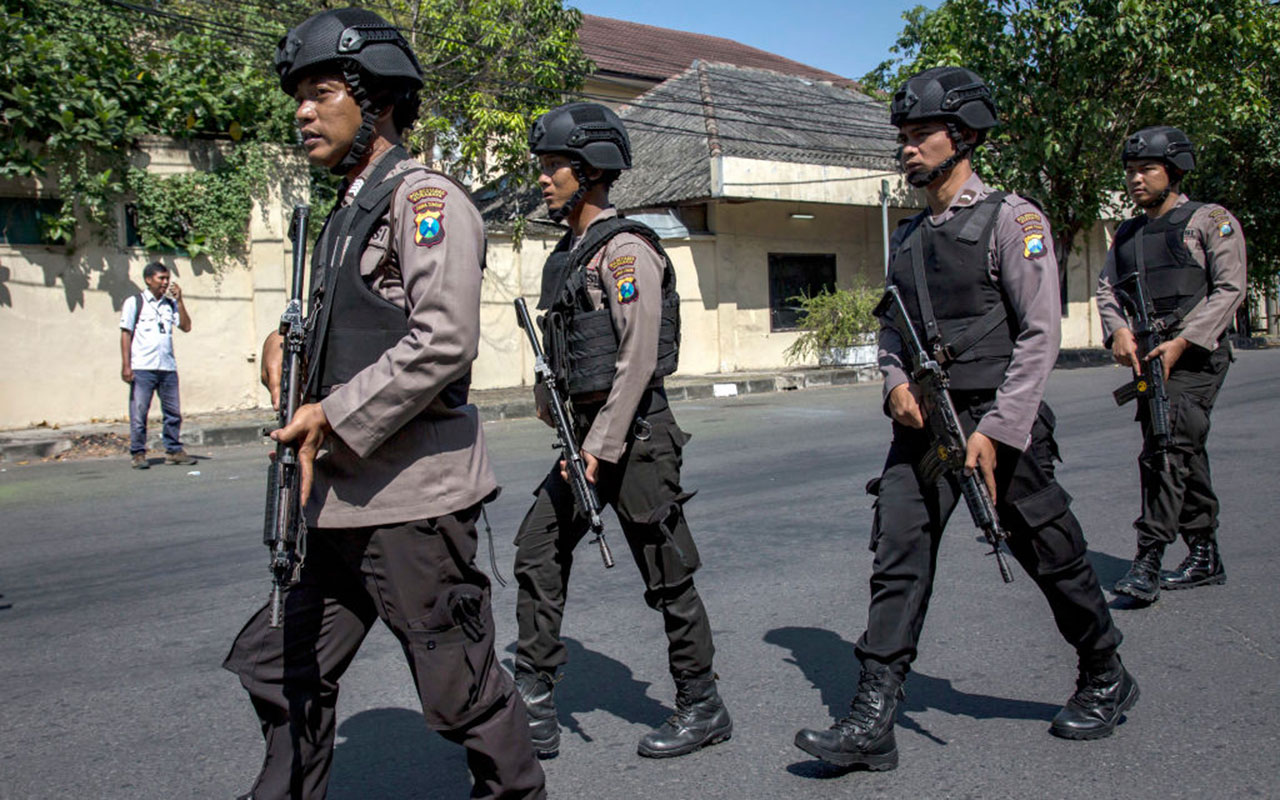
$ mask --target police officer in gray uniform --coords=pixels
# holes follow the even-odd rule
[[[568,389],[587,473],[602,502],[613,506],[645,586],[645,603],[662,614],[669,642],[669,666],[677,687],[676,714],[640,740],[638,754],[655,758],[679,756],[730,737],[733,725],[716,689],[711,631],[705,608],[692,580],[700,558],[684,517],[683,505],[691,496],[679,484],[683,448],[689,437],[678,426],[667,402],[662,378],[675,370],[679,340],[679,308],[674,269],[652,229],[619,217],[607,198],[611,184],[631,163],[630,143],[620,118],[601,104],[573,103],[551,110],[533,125],[529,147],[540,163],[540,185],[551,216],[570,227],[544,268],[539,308],[548,358]],[[557,670],[567,659],[560,632],[574,548],[586,534],[588,521],[577,508],[560,466],[553,464],[519,530],[514,571],[518,583],[516,680],[529,711],[534,747],[545,758],[558,753],[559,733],[553,696]]]
[[[900,161],[909,183],[925,191],[930,208],[903,222],[892,239],[888,282],[901,290],[914,326],[926,336],[950,376],[953,399],[968,441],[965,466],[979,471],[992,494],[1001,520],[1010,533],[1009,549],[1047,599],[1060,632],[1079,654],[1077,690],[1053,721],[1050,732],[1066,738],[1091,739],[1109,735],[1138,695],[1138,687],[1115,654],[1121,639],[1089,561],[1080,525],[1069,508],[1070,497],[1054,478],[1054,415],[1041,398],[1060,345],[1060,306],[1057,269],[1048,222],[1036,206],[1019,196],[990,189],[973,171],[968,157],[998,120],[991,92],[979,76],[963,68],[942,66],[913,76],[893,97],[890,121],[899,129]],[[898,757],[893,728],[909,666],[914,659],[932,589],[940,537],[960,494],[953,476],[929,486],[921,479],[918,466],[929,444],[919,389],[909,380],[909,356],[895,328],[884,326],[879,339],[886,412],[893,420],[893,437],[882,475],[869,488],[877,497],[870,545],[874,554],[867,628],[855,646],[863,668],[849,715],[827,730],[802,729],[795,737],[797,747],[833,764],[881,770],[896,768]]]
[[[1115,584],[1114,591],[1147,602],[1156,601],[1160,589],[1173,590],[1224,583],[1226,579],[1216,540],[1219,503],[1212,486],[1206,448],[1211,412],[1233,356],[1228,338],[1234,314],[1243,298],[1246,280],[1246,247],[1238,220],[1220,205],[1192,201],[1180,192],[1181,178],[1195,167],[1192,141],[1180,130],[1166,125],[1141,129],[1126,140],[1122,153],[1129,193],[1143,212],[1119,226],[1099,279],[1096,295],[1105,343],[1118,364],[1138,369],[1138,359],[1163,358],[1170,409],[1171,442],[1164,469],[1146,445],[1138,461],[1142,492],[1141,514],[1134,524],[1138,541],[1137,553],[1127,573]],[[1138,353],[1136,340],[1112,287],[1137,273],[1145,282],[1163,341],[1149,353]],[[1189,552],[1176,570],[1160,572],[1163,550],[1181,534]],[[1144,405],[1138,407],[1145,442],[1150,442],[1150,422]]]
[[[403,647],[428,726],[465,749],[474,781],[473,798],[545,798],[544,776],[530,745],[526,716],[512,680],[496,660],[488,578],[474,564],[481,501],[497,493],[476,408],[467,399],[471,363],[477,354],[484,241],[482,220],[462,186],[414,161],[400,143],[403,132],[417,117],[421,72],[409,45],[395,28],[371,11],[344,9],[322,12],[305,21],[282,38],[275,61],[283,89],[297,101],[296,120],[310,160],[345,178],[314,252],[307,357],[307,401],[275,438],[298,444],[307,535],[305,556],[297,582],[285,592],[283,626],[271,629],[266,607],[252,618],[238,636],[224,665],[239,676],[258,714],[266,744],[266,760],[249,796],[260,800],[325,797],[333,751],[339,681],[374,622],[381,618]],[[278,398],[280,343],[276,335],[264,345],[264,376]]]

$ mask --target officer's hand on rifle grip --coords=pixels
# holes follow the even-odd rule
[[[261,382],[269,390],[273,408],[278,411],[280,407],[281,384],[282,378],[284,352],[283,345],[283,338],[279,332],[275,330],[264,340],[261,357]]]
[[[966,448],[965,469],[971,471],[977,468],[985,484],[994,504],[997,498],[995,480],[996,458],[996,450],[994,442],[987,436],[976,431],[969,437]]]
[[[313,473],[314,460],[327,435],[332,431],[322,406],[318,403],[309,403],[298,408],[291,422],[286,427],[273,431],[270,435],[273,440],[286,444],[296,444],[298,451],[298,463],[300,474],[300,494],[301,504],[305,506],[310,495]]]
[[[594,485],[596,483],[599,461],[597,457],[584,450],[579,450],[584,463],[584,473],[588,482]],[[561,476],[566,482],[569,481],[568,466],[565,460],[560,460],[560,467]]]
[[[889,408],[892,419],[900,424],[911,428],[920,429],[924,428],[924,411],[921,391],[918,385],[912,382],[907,382],[896,386],[889,394]]]
[[[1121,327],[1114,332],[1112,343],[1112,351],[1113,357],[1117,364],[1130,367],[1136,378],[1140,372],[1140,365],[1138,359],[1137,344],[1134,335],[1130,329]]]
[[[1168,341],[1160,344],[1149,353],[1144,360],[1149,362],[1154,358],[1159,357],[1163,359],[1163,377],[1167,380],[1173,366],[1189,346],[1189,341],[1182,337],[1176,337]]]

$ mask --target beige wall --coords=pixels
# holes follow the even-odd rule
[[[110,246],[82,231],[69,254],[66,246],[0,245],[0,337],[14,345],[0,350],[0,428],[16,428],[46,422],[52,425],[127,418],[127,390],[119,376],[121,367],[119,321],[123,300],[143,289],[142,269],[152,258],[142,249]],[[257,351],[267,332],[276,326],[286,296],[290,258],[284,234],[290,203],[282,203],[278,187],[253,213],[250,228],[251,245],[243,263],[216,272],[206,260],[163,255],[155,258],[168,266],[181,287],[194,324],[191,333],[174,333],[184,414],[254,407],[267,401],[257,381]],[[155,173],[187,171],[217,155],[210,144],[175,147],[164,141],[146,140],[140,162]],[[41,182],[0,183],[0,194],[28,198],[49,188]],[[299,161],[281,155],[282,170],[306,170]]]
[[[682,340],[679,374],[702,374],[779,368],[787,365],[782,353],[799,335],[794,332],[770,333],[768,253],[835,253],[838,285],[848,287],[858,280],[876,283],[883,281],[883,249],[879,208],[764,201],[737,203],[719,203],[713,208],[709,225],[716,233],[665,240],[663,244],[677,270],[677,285],[682,301]],[[522,294],[531,306],[536,302],[542,266],[556,240],[525,237],[520,253],[514,253],[509,237],[491,237],[482,308],[482,343],[473,374],[473,386],[480,389],[531,383],[532,364],[523,335],[517,339],[512,300]],[[815,215],[813,220],[793,220],[789,214],[798,211]],[[891,226],[908,211],[890,209]]]

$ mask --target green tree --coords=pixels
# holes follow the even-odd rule
[[[1204,177],[1209,170],[1197,170],[1187,186],[1211,188],[1199,200],[1240,199],[1231,207],[1238,212],[1256,202],[1259,188],[1274,191],[1275,151],[1255,148],[1258,130],[1274,131],[1277,102],[1274,73],[1280,66],[1280,11],[1268,0],[1223,0],[1209,4],[1185,0],[946,0],[935,12],[919,7],[904,14],[905,27],[886,61],[862,79],[870,88],[890,90],[915,71],[942,65],[963,65],[980,73],[992,84],[1002,123],[979,154],[980,169],[994,181],[1041,201],[1052,220],[1060,264],[1065,264],[1079,233],[1091,227],[1104,212],[1127,213],[1119,155],[1125,136],[1143,126],[1162,123],[1180,126],[1202,145],[1202,164],[1239,165],[1252,163],[1255,169]],[[1251,257],[1273,265],[1280,251],[1251,248]]]
[[[562,0],[377,0],[366,4],[404,30],[426,71],[421,118],[409,141],[411,148],[429,160],[435,157],[453,176],[480,182],[499,175],[528,173],[527,131],[534,118],[564,101],[565,95],[579,89],[592,66],[578,45],[579,10],[564,7]]]
[[[104,231],[113,231],[120,199],[136,196],[143,243],[210,255],[216,263],[227,263],[243,244],[253,192],[265,189],[262,153],[235,153],[239,148],[294,143],[293,102],[280,91],[272,66],[275,44],[288,28],[328,4],[326,0],[283,0],[271,4],[241,0],[160,0],[143,6],[107,0],[0,0],[0,177],[56,177],[64,210],[47,224],[47,235],[72,244],[77,220],[84,217]],[[590,64],[577,46],[578,11],[564,8],[560,0],[377,0],[366,4],[404,29],[426,71],[422,115],[408,145],[427,161],[438,161],[455,176],[477,179],[508,172],[529,174],[524,139],[530,121],[580,85]],[[205,177],[159,178],[129,167],[138,138],[148,133],[177,138],[217,138],[233,143],[231,156]],[[313,201],[332,202],[334,181],[325,172],[313,171]]]

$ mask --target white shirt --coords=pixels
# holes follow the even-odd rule
[[[171,297],[163,296],[158,301],[152,292],[144,291],[139,295],[135,295],[125,300],[122,308],[120,329],[133,332],[130,361],[132,370],[147,370],[176,371],[176,362],[173,350],[173,332],[178,321],[177,304]],[[140,300],[144,301],[135,330],[134,321],[137,310],[137,305]]]

